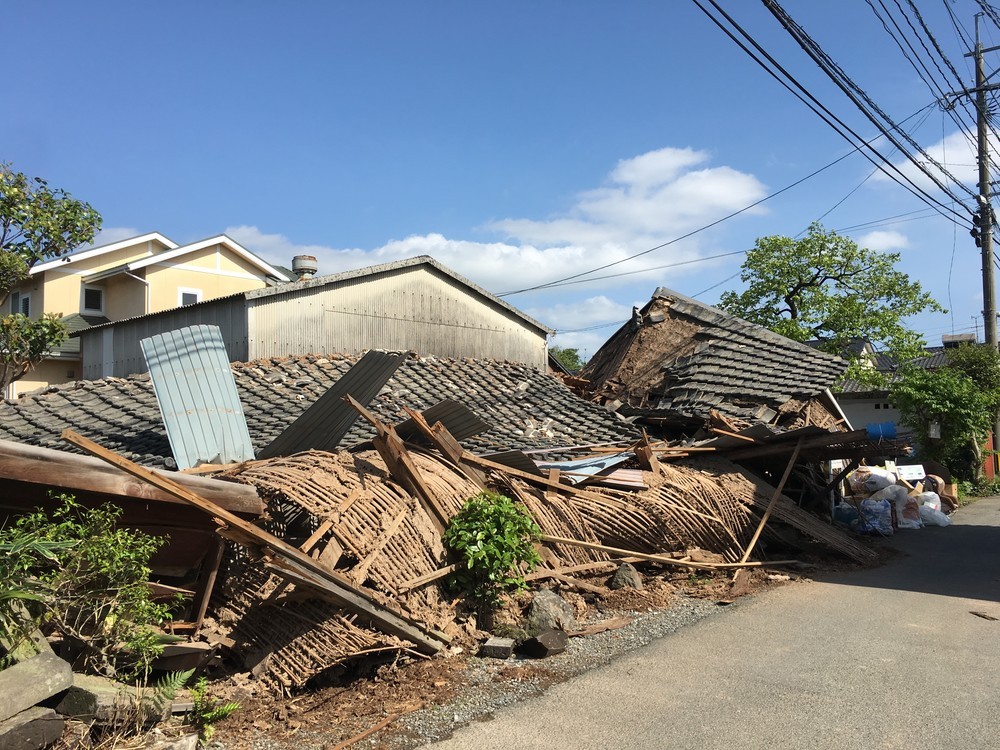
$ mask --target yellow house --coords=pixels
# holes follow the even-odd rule
[[[10,312],[20,312],[35,319],[46,313],[60,313],[71,332],[94,326],[290,281],[287,273],[270,265],[224,234],[181,246],[156,231],[133,238],[81,251],[33,266],[27,280],[11,292],[8,302]],[[79,339],[74,337],[55,350],[28,375],[11,385],[8,398],[48,385],[73,381],[81,376]]]

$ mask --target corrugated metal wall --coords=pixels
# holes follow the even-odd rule
[[[108,376],[122,377],[148,371],[140,344],[141,339],[192,325],[215,325],[220,328],[230,361],[246,361],[248,357],[248,339],[245,310],[246,300],[240,295],[183,308],[179,308],[156,315],[129,320],[84,334],[81,347],[83,379],[97,379]]]
[[[220,327],[231,362],[303,354],[359,353],[368,349],[405,350],[445,357],[467,357],[522,362],[544,370],[547,365],[546,334],[509,311],[484,299],[468,288],[426,266],[413,266],[295,291],[255,297],[234,296],[131,320],[84,334],[82,339],[83,379],[96,379],[110,375],[121,377],[147,371],[139,340],[190,325],[208,324]]]
[[[544,369],[547,362],[545,334],[510,312],[488,302],[451,279],[433,272],[426,265],[395,270],[286,294],[261,297],[249,300],[250,359],[308,353],[354,353],[367,349],[407,350],[447,357],[467,357],[519,361]]]

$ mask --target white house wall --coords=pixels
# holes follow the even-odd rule
[[[893,422],[901,426],[902,419],[899,411],[890,405],[887,394],[877,398],[854,398],[842,394],[837,397],[841,408],[853,427],[857,429],[864,429],[868,424],[877,423]]]
[[[249,300],[250,359],[309,353],[356,353],[366,349],[406,350],[446,357],[467,357],[516,361],[544,368],[547,362],[546,335],[517,316],[425,266],[416,266]]]

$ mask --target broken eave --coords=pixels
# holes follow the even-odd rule
[[[128,476],[101,460],[72,453],[0,440],[0,481],[25,483],[58,491],[76,492],[184,505],[183,501],[147,483]],[[264,505],[254,488],[236,483],[170,472],[159,472],[182,486],[232,513],[246,517],[256,517],[263,513]]]

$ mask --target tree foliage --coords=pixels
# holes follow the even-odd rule
[[[817,340],[822,350],[854,360],[849,376],[869,382],[878,381],[877,373],[860,362],[850,348],[852,343],[860,339],[891,355],[898,362],[905,362],[919,355],[923,346],[921,335],[905,328],[903,322],[907,317],[925,311],[943,311],[942,307],[924,292],[921,286],[895,267],[900,257],[898,253],[882,253],[860,247],[852,240],[825,229],[815,222],[802,239],[771,235],[759,238],[743,263],[741,277],[748,287],[741,293],[726,291],[719,302],[722,309],[797,341]]]
[[[14,171],[9,164],[0,163],[0,304],[5,303],[11,291],[28,278],[30,270],[37,262],[66,254],[78,246],[92,241],[102,222],[101,216],[87,203],[77,200],[63,190],[49,187],[45,180]],[[43,316],[39,321],[16,315],[3,317],[0,344],[3,350],[0,360],[0,388],[4,389],[11,383],[21,378],[50,351],[66,339],[66,329],[57,316]]]
[[[982,447],[1000,412],[1000,353],[988,346],[963,345],[950,353],[949,364],[935,371],[905,365],[889,388],[892,402],[900,412],[904,422],[914,430],[921,445],[921,454],[945,464],[960,478],[972,481],[979,481],[983,462]],[[930,438],[933,423],[940,429],[940,438]]]
[[[581,369],[585,363],[581,357],[577,348],[565,348],[553,345],[549,347],[549,353],[568,370],[575,373]]]

